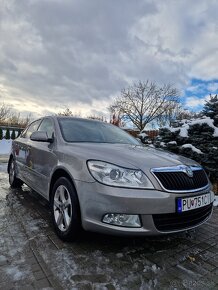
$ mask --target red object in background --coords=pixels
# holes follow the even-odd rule
[[[121,122],[120,117],[115,115],[116,114],[113,114],[112,119],[111,118],[110,123],[116,126],[120,127],[121,126]]]
[[[16,145],[15,149],[15,153],[17,157],[19,154],[19,150],[20,150],[18,145],[16,143],[15,147]]]

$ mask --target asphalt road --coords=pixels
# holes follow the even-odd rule
[[[214,208],[212,219],[204,225],[192,231],[162,237],[150,238],[122,238],[90,233],[83,233],[77,243],[64,243],[57,238],[53,231],[48,204],[37,194],[33,192],[26,186],[19,190],[13,190],[9,187],[6,169],[6,164],[0,163],[0,289],[87,289],[201,289],[218,289],[218,207]]]

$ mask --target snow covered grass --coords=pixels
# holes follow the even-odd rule
[[[0,140],[0,155],[6,155],[4,154],[8,155],[10,152],[12,141],[13,140],[7,140],[3,138],[4,139]],[[3,130],[2,133],[3,133],[3,137],[5,137],[6,131],[7,130]],[[15,136],[17,139],[18,135],[18,131],[15,131]],[[10,129],[10,137],[12,132]]]
[[[4,139],[0,140],[0,155],[9,154],[10,152],[12,141],[13,140],[7,140]]]

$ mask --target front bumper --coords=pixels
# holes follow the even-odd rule
[[[161,230],[154,224],[154,216],[159,215],[168,215],[170,214],[175,215],[176,211],[176,197],[188,197],[203,194],[210,191],[211,195],[211,201],[214,201],[214,194],[209,189],[192,193],[186,193],[178,194],[156,190],[132,189],[112,187],[103,185],[97,182],[89,183],[80,181],[76,181],[76,187],[80,204],[82,224],[83,228],[86,230],[108,234],[127,235],[157,235],[182,231],[198,226],[208,220],[211,215],[212,209],[208,209],[207,215],[196,224],[191,223],[190,226],[186,223],[183,227],[174,228],[169,230]],[[102,222],[102,217],[108,213],[114,213],[138,215],[140,216],[142,227],[138,228],[133,228],[110,225]]]

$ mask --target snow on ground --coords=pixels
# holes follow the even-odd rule
[[[184,148],[188,148],[193,149],[191,150],[199,154],[203,154],[201,150],[197,149],[196,147],[191,144],[185,144],[180,147]]]
[[[10,277],[14,280],[12,281],[17,281],[26,279],[30,273],[31,273],[29,269],[25,269],[25,270],[20,267],[17,265],[13,266],[12,264],[11,266],[9,266],[5,269],[7,274],[7,275],[12,276]]]
[[[214,244],[215,236],[215,214],[213,218],[213,222],[209,225],[206,223],[201,229],[169,236],[138,239],[132,239],[111,237],[108,245],[108,236],[86,233],[75,243],[63,243],[54,235],[50,220],[49,208],[41,205],[41,199],[31,192],[28,187],[24,187],[20,190],[14,190],[8,187],[8,177],[5,172],[6,164],[4,164],[5,169],[0,172],[0,183],[1,187],[0,198],[1,203],[0,212],[0,227],[1,231],[0,244],[5,251],[0,254],[0,262],[2,270],[2,276],[7,278],[15,286],[11,289],[33,289],[32,284],[36,279],[34,275],[42,270],[35,272],[32,267],[34,261],[47,268],[51,270],[51,276],[65,289],[136,289],[192,289],[193,282],[200,281],[194,289],[202,288],[201,285],[208,284],[208,289],[212,289],[212,285],[216,283],[216,277],[211,274],[216,257],[212,256],[210,251],[206,251],[199,246],[199,240],[204,237],[206,243]],[[210,268],[205,269],[201,276],[197,273],[202,273],[201,261],[207,260]],[[174,273],[178,276],[173,275],[173,281],[170,273]],[[209,229],[212,236],[207,236]],[[215,245],[211,248],[215,251]],[[191,242],[191,247],[187,247]],[[42,288],[49,290],[50,288]]]
[[[4,139],[0,140],[0,154],[9,154],[10,152],[12,141],[13,140],[7,140]]]

